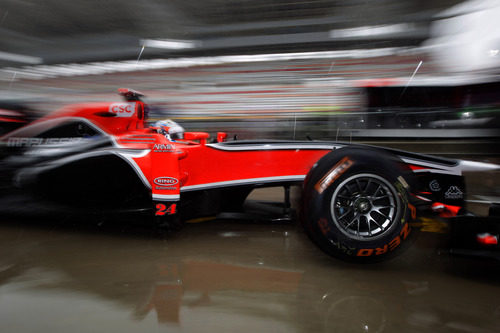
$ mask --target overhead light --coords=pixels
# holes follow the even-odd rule
[[[401,48],[358,49],[335,51],[325,51],[290,53],[258,54],[254,55],[241,55],[201,57],[191,57],[164,59],[154,59],[118,61],[97,62],[78,64],[67,64],[36,66],[27,66],[16,68],[12,67],[6,68],[0,68],[0,81],[12,81],[14,74],[15,80],[22,79],[41,79],[65,76],[98,75],[120,72],[142,71],[175,68],[183,68],[197,66],[207,66],[214,65],[259,62],[286,61],[313,59],[329,59],[348,58],[352,59],[361,58],[367,58],[387,56],[395,54],[403,54],[411,51],[411,49]]]
[[[0,60],[4,60],[14,62],[32,64],[40,64],[44,61],[43,60],[42,58],[24,55],[18,54],[13,53],[3,52],[0,51]]]
[[[185,40],[167,39],[144,39],[146,40],[141,40],[141,44],[145,47],[156,48],[177,50],[182,49],[189,49],[196,48],[200,43],[196,41]]]
[[[386,25],[370,26],[365,26],[352,28],[333,30],[329,31],[330,38],[352,38],[369,37],[384,36],[394,34],[402,33],[411,30],[415,28],[413,24],[403,23],[399,24]]]

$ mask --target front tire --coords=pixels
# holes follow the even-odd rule
[[[350,147],[341,149],[324,156],[311,171],[306,180],[304,188],[304,201],[303,224],[310,237],[326,253],[343,260],[361,262],[374,262],[389,259],[402,250],[408,241],[411,230],[409,223],[415,217],[415,210],[409,201],[409,186],[410,173],[393,156],[381,151],[369,148]]]

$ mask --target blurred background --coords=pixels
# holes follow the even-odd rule
[[[0,10],[0,109],[29,113],[29,119],[74,102],[118,99],[115,92],[118,87],[126,87],[142,91],[151,105],[151,118],[173,118],[189,130],[226,131],[241,138],[324,139],[367,142],[399,147],[402,140],[406,149],[447,155],[455,147],[462,153],[496,154],[500,133],[499,107],[500,27],[497,21],[500,11],[498,1],[420,0],[390,0],[372,1],[350,0],[243,0],[239,1],[215,0],[73,1],[3,0]]]

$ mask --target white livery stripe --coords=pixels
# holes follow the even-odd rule
[[[152,196],[153,200],[158,201],[176,201],[180,200],[180,195],[169,195],[157,194],[153,194]]]
[[[306,144],[291,144],[271,143],[266,144],[262,144],[256,145],[251,144],[233,145],[207,144],[209,147],[220,150],[229,151],[245,151],[268,150],[330,150],[335,149],[343,147],[343,145],[339,145],[313,144],[310,145]]]
[[[413,171],[417,173],[422,172],[428,172],[444,174],[461,175],[461,170],[458,165],[454,166],[448,166],[441,164],[424,161],[420,160],[416,160],[407,158],[401,158],[405,163],[417,166],[424,168],[415,170]]]
[[[231,186],[246,185],[265,183],[270,183],[290,181],[302,181],[305,179],[305,175],[289,175],[291,176],[267,177],[259,178],[243,179],[228,181],[217,182],[194,185],[185,186],[181,188],[181,192],[215,188]]]
[[[123,159],[132,167],[143,183],[147,188],[151,189],[151,185],[145,176],[142,170],[137,164],[133,158],[140,158],[146,156],[150,151],[149,149],[147,150],[129,152],[119,151],[115,151],[114,154],[122,158]]]
[[[428,162],[419,160],[415,160],[406,158],[402,158],[403,162],[410,164],[423,167],[425,169],[414,170],[414,172],[429,172],[435,173],[457,175],[461,175],[465,171],[488,171],[499,170],[500,166],[495,164],[479,162],[471,161],[459,160],[456,166],[446,166],[441,164]]]
[[[500,165],[489,163],[470,161],[465,160],[460,162],[459,164],[462,171],[489,171],[500,170]]]

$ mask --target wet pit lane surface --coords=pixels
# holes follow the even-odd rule
[[[0,222],[0,332],[304,332],[498,332],[500,328],[500,261],[450,256],[447,249],[448,236],[438,222],[426,227],[428,232],[420,232],[413,245],[402,255],[388,262],[369,265],[348,264],[329,257],[318,249],[307,237],[297,222],[276,224],[262,221],[216,220],[188,224],[179,232],[167,236],[151,225],[142,226],[119,220],[105,222],[92,218],[82,218],[78,221],[64,217],[20,219],[2,216]],[[499,171],[467,175],[469,198],[477,201],[499,196]],[[249,199],[278,202],[283,196],[282,188],[254,192]],[[484,214],[487,207],[476,202],[468,208]],[[500,159],[487,157],[477,160],[498,163]]]
[[[498,332],[500,325],[500,265],[496,262],[452,257],[440,250],[447,239],[445,235],[421,233],[413,246],[401,256],[389,262],[363,266],[344,263],[326,256],[313,244],[296,224],[275,224],[222,220],[187,225],[181,232],[166,236],[149,227],[125,226],[118,223],[105,224],[44,221],[13,221],[4,219],[0,226],[0,332],[7,332],[341,332]]]

